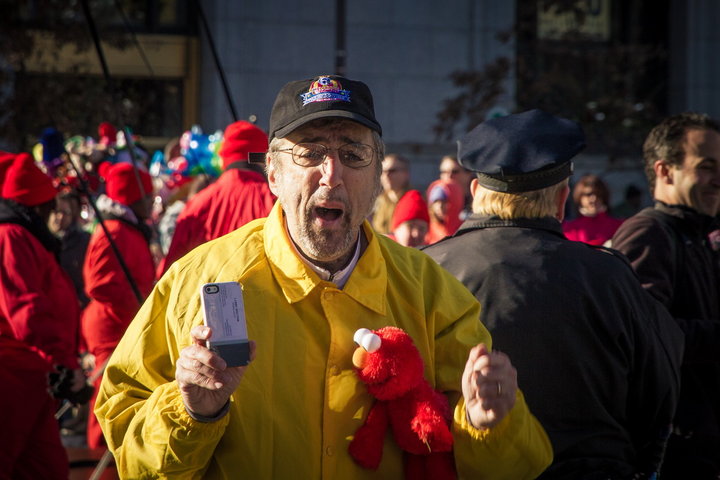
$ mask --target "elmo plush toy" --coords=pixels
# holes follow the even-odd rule
[[[376,398],[364,424],[358,429],[349,447],[349,453],[358,464],[365,468],[376,469],[380,464],[386,430],[390,427],[397,445],[404,451],[405,479],[455,479],[456,475],[452,450],[453,438],[449,428],[450,412],[446,397],[434,390],[423,376],[423,360],[409,335],[401,329],[389,326],[374,332],[364,328],[357,331],[354,338],[359,345],[353,356],[353,363],[357,368],[357,376],[366,384],[368,392]]]

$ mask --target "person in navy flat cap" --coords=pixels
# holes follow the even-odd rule
[[[518,382],[529,404],[548,433],[555,453],[553,464],[538,478],[547,479],[601,478],[606,479],[650,478],[659,468],[679,393],[679,367],[683,350],[682,335],[665,309],[642,289],[626,261],[611,250],[566,240],[561,227],[573,159],[584,147],[584,133],[577,123],[535,110],[485,121],[457,141],[460,164],[476,173],[472,181],[473,213],[453,235],[423,250],[471,290],[483,306],[481,320],[492,333],[496,347],[512,357],[518,373]]]

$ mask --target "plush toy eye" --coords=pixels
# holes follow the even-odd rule
[[[377,351],[380,347],[382,342],[380,337],[368,329],[366,328],[361,328],[356,331],[354,335],[354,341],[368,352],[371,353]]]

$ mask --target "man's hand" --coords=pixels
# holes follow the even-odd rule
[[[517,387],[517,373],[506,354],[499,352],[489,352],[484,344],[478,344],[470,352],[462,378],[462,389],[469,422],[477,429],[486,429],[497,425],[509,412],[514,406]]]
[[[176,371],[176,378],[186,409],[198,415],[211,417],[217,414],[226,403],[241,381],[247,366],[233,367],[228,368],[225,361],[217,354],[206,348],[206,341],[212,336],[212,329],[206,326],[198,325],[191,329],[193,344],[183,349],[177,362]],[[251,361],[255,356],[255,342],[250,341]]]

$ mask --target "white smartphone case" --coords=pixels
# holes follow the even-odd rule
[[[228,366],[243,366],[248,364],[250,360],[250,350],[248,338],[242,291],[240,284],[236,282],[217,282],[202,285],[200,292],[203,315],[205,324],[213,329],[212,338],[207,342],[208,348],[216,352],[225,360]]]

